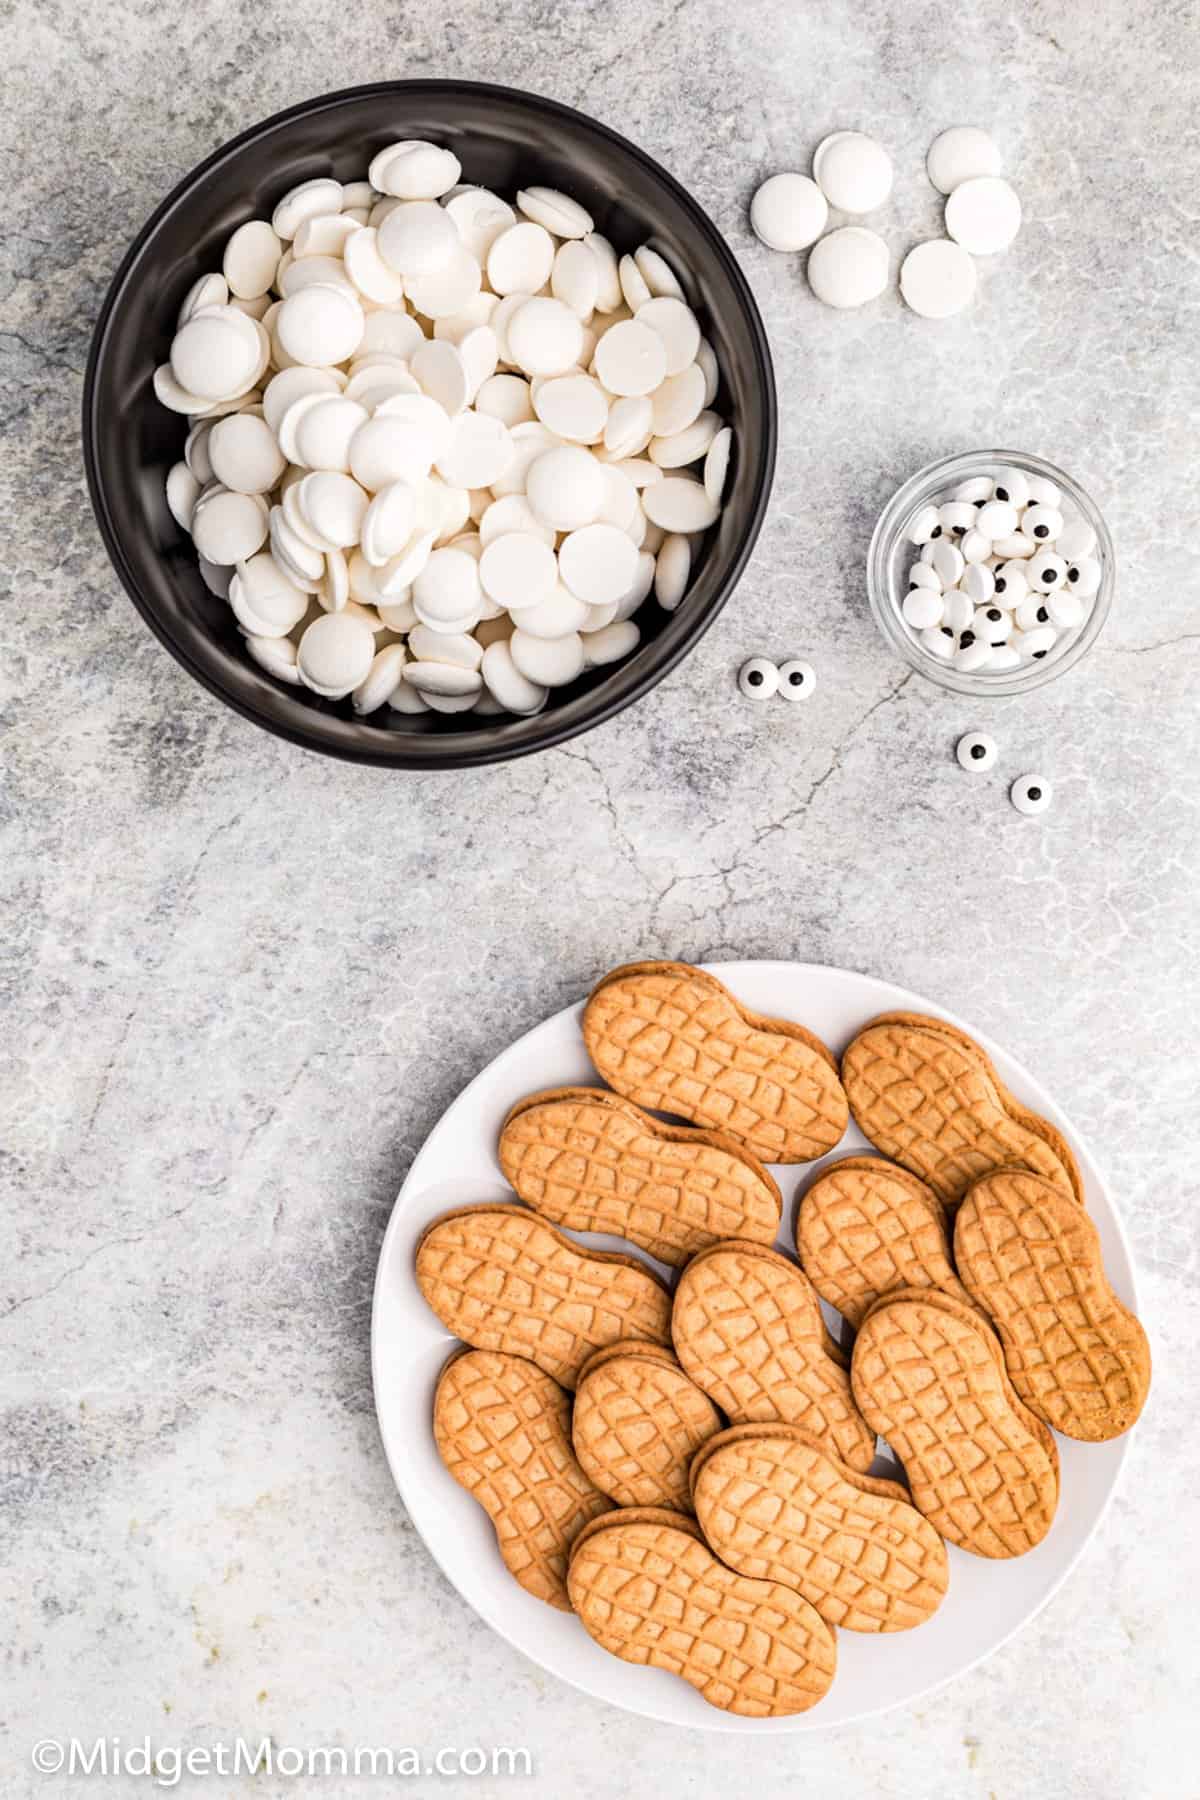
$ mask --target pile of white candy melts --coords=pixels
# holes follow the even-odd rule
[[[862,132],[839,130],[824,138],[813,155],[811,177],[788,171],[770,177],[756,191],[751,206],[751,224],[758,238],[771,249],[794,252],[813,246],[807,270],[811,290],[823,303],[838,309],[857,308],[877,298],[888,286],[890,254],[884,238],[860,225],[846,225],[826,233],[830,207],[853,218],[876,211],[889,199],[893,184],[893,161],[884,146]],[[900,270],[900,291],[910,309],[926,318],[942,319],[962,311],[974,298],[977,282],[974,257],[997,254],[1010,246],[1021,224],[1021,200],[1001,174],[1001,154],[990,136],[978,127],[956,126],[941,132],[928,151],[927,170],[932,185],[945,196],[946,237],[919,243],[907,253]]]
[[[194,541],[206,583],[230,603],[253,660],[280,680],[333,700],[351,695],[354,711],[537,713],[552,689],[631,654],[641,637],[632,616],[651,592],[667,611],[684,599],[698,546],[720,512],[733,435],[714,410],[719,366],[672,268],[648,245],[620,258],[578,202],[548,187],[521,190],[513,206],[487,189],[460,184],[460,161],[444,147],[406,140],[378,152],[364,181],[309,180],[283,196],[270,219],[243,223],[226,244],[222,273],[200,277],[184,300],[169,359],[153,378],[159,401],[195,421],[166,485],[169,510]]]
[[[908,575],[909,587],[900,609],[911,634],[928,654],[965,672],[1007,672],[1046,657],[1057,645],[1070,640],[1086,622],[1103,579],[1095,531],[1053,481],[1012,468],[968,478],[917,510],[904,532],[909,542],[922,548]]]

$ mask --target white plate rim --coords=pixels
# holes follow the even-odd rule
[[[478,1615],[511,1646],[550,1674],[602,1704],[681,1728],[764,1736],[840,1729],[917,1704],[978,1667],[1033,1622],[1074,1570],[1111,1506],[1134,1434],[1132,1430],[1103,1446],[1112,1464],[1106,1493],[1084,1536],[1028,1611],[978,1654],[918,1690],[846,1716],[822,1719],[821,1704],[804,1714],[770,1720],[744,1718],[700,1703],[705,1712],[683,1720],[661,1708],[600,1694],[534,1645],[518,1639],[502,1616],[461,1585],[418,1520],[406,1486],[404,1450],[387,1424],[382,1394],[386,1379],[381,1357],[382,1321],[388,1302],[386,1278],[396,1238],[403,1231],[405,1200],[423,1189],[423,1164],[432,1157],[435,1136],[455,1111],[489,1081],[498,1063],[516,1055],[543,1031],[582,1014],[583,1000],[565,1006],[524,1032],[484,1065],[443,1111],[414,1158],[394,1204],[380,1249],[373,1292],[371,1328],[371,1367],[377,1421],[391,1475],[416,1531],[444,1576]],[[801,961],[754,958],[696,964],[716,976],[737,993],[739,974],[785,969],[790,979],[810,974],[848,984],[874,996],[870,1016],[889,1010],[938,1016],[974,1038],[1023,1102],[1046,1116],[1066,1135],[1081,1165],[1093,1170],[1106,1226],[1118,1245],[1123,1268],[1108,1271],[1134,1311],[1138,1310],[1135,1260],[1120,1214],[1093,1152],[1054,1100],[1022,1064],[987,1035],[939,1003],[876,976],[831,965]],[[814,1165],[795,1165],[791,1173],[806,1184]],[[645,1676],[647,1671],[622,1663],[632,1674]],[[554,1082],[534,1082],[530,1092]],[[844,1142],[831,1155],[844,1154]],[[1096,1214],[1089,1192],[1089,1213]],[[786,1198],[783,1225],[789,1217]]]

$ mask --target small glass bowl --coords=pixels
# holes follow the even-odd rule
[[[1034,690],[1072,669],[1096,642],[1111,608],[1115,585],[1115,558],[1112,540],[1101,513],[1087,493],[1063,471],[1034,455],[998,450],[985,450],[944,458],[923,468],[897,491],[878,519],[868,554],[868,597],[875,620],[885,638],[913,668],[944,688],[971,695],[1005,696]],[[900,610],[908,587],[908,573],[920,550],[908,540],[907,528],[919,508],[973,476],[1008,467],[1051,480],[1097,534],[1096,554],[1102,565],[1101,583],[1083,625],[1062,635],[1048,654],[1015,670],[965,672],[935,658],[919,645]]]

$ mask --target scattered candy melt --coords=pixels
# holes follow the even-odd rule
[[[719,518],[733,435],[713,407],[721,380],[716,360],[669,259],[647,243],[621,258],[574,197],[542,186],[520,190],[512,204],[483,188],[461,185],[459,159],[445,147],[412,139],[383,147],[362,182],[312,178],[282,196],[270,218],[243,222],[226,243],[221,272],[199,277],[183,300],[169,359],[153,377],[161,404],[190,418],[185,454],[166,476],[167,508],[195,543],[205,584],[229,602],[253,662],[280,681],[350,705],[356,714],[482,711],[531,716],[554,688],[633,654],[642,635],[633,616],[650,595],[668,612],[684,602],[702,536]],[[795,235],[795,195],[776,193]],[[827,203],[809,181],[822,224]]]

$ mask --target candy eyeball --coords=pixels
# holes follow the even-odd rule
[[[993,498],[1011,505],[1019,510],[1026,506],[1030,498],[1029,480],[1021,471],[1014,469],[997,471],[993,484]]]
[[[980,607],[973,615],[971,629],[977,638],[991,645],[999,644],[1006,641],[1011,631],[1011,621],[1008,615],[997,606]]]
[[[1061,586],[1067,580],[1068,566],[1063,558],[1055,554],[1036,554],[1030,560],[1030,572],[1029,577],[1031,586],[1039,592],[1048,593]]]
[[[1028,506],[1022,516],[1021,525],[1022,531],[1033,537],[1039,545],[1044,545],[1056,540],[1064,525],[1062,514],[1056,508],[1040,504]]]
[[[961,738],[956,747],[956,756],[959,763],[964,769],[974,772],[982,772],[991,768],[997,760],[998,752],[994,739],[984,732],[971,732]]]
[[[738,683],[741,693],[748,698],[767,699],[779,690],[780,672],[776,664],[764,657],[756,656],[747,660],[739,670]]]
[[[995,596],[1003,598],[1004,603],[1010,610],[1020,605],[1027,595],[1028,589],[1027,573],[1021,561],[1011,560],[1000,565],[995,572],[994,585]]]
[[[815,689],[815,672],[808,662],[798,659],[789,659],[781,664],[778,669],[779,691],[782,696],[791,701],[807,699]]]
[[[1027,773],[1016,780],[1010,790],[1010,800],[1015,809],[1024,816],[1035,816],[1045,811],[1051,803],[1053,792],[1051,784],[1042,777]]]

